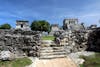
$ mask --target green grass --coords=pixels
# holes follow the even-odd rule
[[[32,62],[30,59],[26,58],[19,58],[21,59],[16,59],[12,61],[0,61],[0,67],[24,67],[31,64]]]
[[[83,67],[82,63],[81,65],[80,63],[80,67]]]
[[[54,40],[55,37],[53,36],[44,36],[43,35],[42,40]]]
[[[85,61],[83,65],[80,65],[80,67],[100,67],[100,53],[96,53],[94,56],[84,57],[86,56],[81,57],[86,60]]]

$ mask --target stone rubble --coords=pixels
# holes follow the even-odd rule
[[[55,35],[55,43],[58,45],[65,45],[65,50],[66,48],[67,53],[77,52],[80,51],[91,50],[96,51],[100,51],[100,44],[99,46],[100,42],[100,35],[99,37],[100,33],[100,28],[99,27],[97,28],[89,29],[81,30],[75,31],[77,30],[71,30],[59,31],[55,32],[54,37]]]
[[[4,61],[7,60],[13,60],[14,58],[14,54],[9,51],[1,51],[0,55],[0,59]]]
[[[86,61],[83,59],[79,57],[81,56],[88,56],[96,54],[94,52],[82,51],[81,52],[77,52],[68,54],[68,55],[75,63],[79,65],[80,64],[82,64]]]
[[[40,32],[36,31],[38,32],[34,31],[24,31],[19,29],[15,29],[13,30],[0,30],[0,50],[2,51],[3,50],[7,50],[17,55],[16,57],[19,57],[25,55],[25,52],[27,55],[38,56],[39,56],[39,52],[38,54],[40,43],[41,45],[41,41]]]
[[[62,31],[64,32],[60,31],[59,31],[54,34],[55,38],[55,43],[60,46],[60,45],[64,45],[66,47],[64,47],[67,54],[67,56],[69,56],[75,63],[79,65],[79,64],[83,64],[85,60],[79,57],[82,56],[88,56],[96,54],[93,52],[89,52],[85,50],[87,50],[100,51],[100,35],[99,37],[100,33],[100,28],[95,28],[93,29],[89,29],[76,31],[74,30],[75,31],[70,30]]]
[[[79,51],[83,51],[87,49],[87,45],[88,37],[87,39],[88,35],[88,32],[86,31],[72,31],[68,30],[70,31],[58,32],[54,34],[55,38],[55,43],[56,43],[60,45],[65,45],[65,50],[66,48],[67,53],[78,52]],[[57,42],[58,41],[60,42]]]

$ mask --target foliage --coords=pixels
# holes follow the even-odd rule
[[[82,57],[85,61],[83,65],[80,66],[83,67],[100,67],[100,53],[96,53],[95,56],[91,56],[87,57],[84,56]]]
[[[0,25],[0,29],[11,29],[11,25],[7,23],[6,24]]]
[[[80,67],[83,67],[82,63],[81,65],[80,63]]]
[[[26,58],[19,58],[21,59],[17,59],[12,61],[0,61],[0,67],[24,67],[31,64],[32,62],[30,59]]]
[[[41,31],[50,32],[50,25],[47,21],[43,20],[36,20],[38,21],[33,21],[31,25],[31,29],[35,31]]]
[[[44,36],[43,35],[42,40],[54,40],[55,37],[53,36]]]

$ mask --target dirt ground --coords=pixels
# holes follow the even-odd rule
[[[77,65],[69,58],[57,58],[55,59],[47,59],[49,60],[46,59],[36,60],[34,64],[36,65],[33,67],[77,67]]]

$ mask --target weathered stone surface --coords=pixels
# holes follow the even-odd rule
[[[3,50],[8,50],[12,52],[18,53],[18,51],[21,52],[25,53],[24,52],[28,54],[29,55],[33,55],[37,53],[38,51],[39,45],[40,47],[41,41],[40,32],[36,31],[38,32],[34,31],[29,31],[15,30],[0,30],[0,49]],[[35,52],[33,53],[29,51],[31,51]],[[33,54],[30,54],[31,53]]]
[[[96,28],[94,28],[82,30],[80,31],[81,30],[78,31],[68,30],[61,32],[59,31],[54,34],[55,38],[55,43],[58,45],[65,45],[66,52],[69,53],[81,51],[87,50],[100,51],[100,27]]]
[[[80,51],[83,51],[87,49],[88,36],[88,32],[86,31],[76,31],[67,30],[67,31],[54,33],[56,34],[53,36],[57,37],[55,39],[55,43],[59,44],[60,45],[65,45],[66,52],[68,53]]]
[[[83,59],[79,57],[81,56],[90,56],[96,54],[93,52],[81,51],[82,52],[71,53],[67,55],[75,62],[75,63],[79,65],[80,64],[82,64],[86,61]]]
[[[89,50],[98,51],[100,52],[100,27],[98,28],[90,29],[92,30],[89,34],[88,42],[88,46]]]
[[[14,58],[14,54],[9,51],[1,51],[0,55],[0,59],[3,60],[13,60]]]

